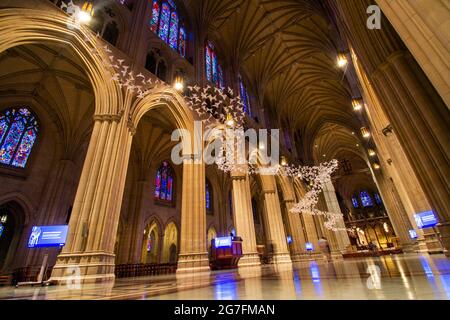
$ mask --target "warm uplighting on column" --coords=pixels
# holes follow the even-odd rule
[[[233,127],[234,125],[234,121],[232,115],[229,113],[228,112],[226,119],[226,125],[229,127]]]
[[[370,157],[374,157],[376,154],[374,150],[372,149],[368,149],[368,153]]]
[[[378,163],[374,163],[373,166],[373,167],[375,170],[379,170],[380,169],[380,165]]]
[[[362,137],[367,138],[371,137],[370,136],[370,133],[368,129],[365,127],[363,127],[359,130],[361,130]]]
[[[281,159],[281,164],[282,166],[286,166],[287,165],[287,161],[285,157],[283,155]]]
[[[352,102],[353,109],[354,111],[358,111],[362,109],[362,100],[360,99],[353,99]]]
[[[79,11],[78,16],[79,21],[84,24],[88,24],[91,21],[94,14],[94,11],[92,2],[88,1],[85,1],[83,5],[81,10]]]
[[[174,87],[177,91],[182,91],[184,88],[184,82],[182,77],[178,76],[175,78]]]
[[[348,62],[347,58],[345,54],[339,54],[337,60],[337,64],[339,68],[344,68],[348,63]]]

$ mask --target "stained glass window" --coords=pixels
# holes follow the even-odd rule
[[[0,223],[0,237],[1,237],[4,230],[4,226]]]
[[[37,137],[38,128],[36,119],[29,109],[25,108],[17,109],[13,108],[5,111],[4,113],[0,114],[0,163],[13,166],[15,167],[24,168],[31,152],[33,146]]]
[[[157,171],[155,182],[155,188],[154,199],[161,200],[171,202],[173,199],[173,173],[172,169],[170,165],[167,161],[164,161]]]
[[[160,8],[158,0],[154,0],[153,2],[152,9],[152,13],[151,26],[151,30],[154,32],[156,32],[158,25],[160,10]]]
[[[212,203],[210,185],[208,181],[206,181],[205,185],[206,203],[206,207],[207,211],[211,212],[212,207]]]
[[[375,201],[379,206],[380,204],[381,206],[382,202],[380,195],[378,193],[374,193],[374,197]]]
[[[170,14],[170,8],[168,4],[167,3],[163,3],[161,7],[161,13],[160,18],[159,31],[158,36],[163,40],[166,42],[168,41],[169,28]]]
[[[212,65],[211,54],[211,50],[209,46],[207,44],[205,51],[206,69],[206,76],[208,81],[211,81],[212,79]]]
[[[367,191],[361,191],[360,194],[361,202],[363,207],[368,207],[373,206],[373,202],[372,199]]]
[[[216,55],[214,51],[211,52],[212,68],[212,81],[216,84],[218,83],[217,66],[217,59]]]
[[[222,67],[221,68],[220,64],[217,64],[217,72],[218,76],[217,83],[220,88],[223,88],[224,87],[224,83]]]
[[[178,52],[184,57],[186,53],[186,33],[184,28],[182,27],[180,27],[179,36]]]
[[[168,2],[173,9],[176,9],[176,6],[173,0],[168,0]]]
[[[249,99],[248,94],[246,90],[243,82],[240,76],[239,78],[239,82],[240,98],[243,105],[244,112],[248,114],[249,115],[251,115],[250,108]]]
[[[211,43],[207,43],[205,47],[205,52],[206,76],[207,80],[212,82],[218,87],[224,88],[223,70],[217,60],[217,56]]]
[[[169,39],[169,43],[170,47],[176,50],[177,49],[178,41],[178,17],[176,13],[176,12],[173,11],[171,14],[170,26]]]
[[[356,196],[354,194],[352,197],[352,203],[354,208],[358,208],[359,206],[359,202]]]
[[[180,22],[174,1],[170,0],[166,1],[157,0],[153,0],[152,7],[152,17],[150,23],[150,29],[154,32],[173,49],[176,50],[184,57],[186,53],[186,31]]]

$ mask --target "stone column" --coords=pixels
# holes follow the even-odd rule
[[[205,165],[202,160],[194,160],[192,155],[187,155],[183,161],[182,207],[181,216],[181,237],[177,273],[183,273],[205,271],[209,271],[209,264],[206,239],[205,176]]]
[[[450,217],[448,209],[450,205],[450,168],[448,164],[450,145],[448,124],[450,120],[450,111],[417,63],[409,53],[391,25],[385,22],[380,30],[367,30],[366,25],[367,16],[366,10],[371,1],[338,0],[334,2],[336,8],[342,13],[342,22],[346,24],[345,30],[352,44],[380,99],[381,105],[388,116],[409,161],[434,211],[438,215],[440,223],[438,227],[446,250],[446,255],[450,256]]]
[[[274,245],[272,256],[273,263],[291,263],[287,242],[282,219],[281,209],[276,187],[275,177],[271,175],[261,175],[264,207],[263,214],[267,231],[268,233],[266,236],[268,243]]]
[[[294,188],[293,184],[293,180],[284,175],[279,175],[278,178],[280,183],[279,186],[280,186],[283,200],[282,203],[282,210],[285,214],[285,222],[287,225],[287,229],[292,239],[291,248],[291,259],[294,261],[298,261],[303,259],[306,254],[305,239],[303,230],[303,226],[302,222],[298,213],[291,213],[290,211],[294,206],[296,201]]]
[[[327,207],[329,212],[342,214],[336,195],[336,194],[331,178],[323,185],[323,193]],[[347,231],[342,229],[346,229],[343,217],[342,215],[341,217],[337,222],[336,227],[340,229],[340,230],[334,232],[337,242],[337,249],[341,252],[345,252],[347,248],[350,244],[350,242]]]
[[[426,74],[447,105],[450,105],[450,80],[448,74],[450,66],[448,56],[448,49],[450,33],[449,28],[450,12],[445,0],[398,0],[394,1],[386,0],[376,0],[383,11]]]
[[[313,252],[310,252],[309,255],[319,253],[318,241],[318,237],[316,228],[314,218],[311,214],[307,213],[301,213],[301,217],[300,220],[303,221],[304,230],[306,234],[305,238],[305,242],[308,242],[312,244],[314,248]],[[298,180],[295,181],[297,187],[298,197],[300,198],[305,194],[304,190],[302,186],[302,182]]]
[[[114,248],[127,169],[131,146],[132,134],[127,125],[126,117],[114,115],[95,115],[94,120],[94,127],[78,187],[70,221],[67,242],[53,269],[51,280],[60,283],[64,283],[73,279],[74,275],[79,275],[81,283],[94,282],[101,282],[114,280]]]
[[[304,259],[306,254],[307,254],[305,245],[306,243],[303,231],[303,226],[299,214],[295,213],[291,213],[290,210],[294,207],[295,203],[294,199],[285,199],[283,204],[285,208],[291,237],[292,237],[291,252],[291,257],[292,261],[300,261]]]
[[[243,241],[242,246],[243,256],[239,262],[239,266],[243,266],[260,265],[260,260],[258,255],[256,243],[255,228],[254,224],[249,180],[247,175],[240,173],[231,173],[232,185],[233,215],[234,225],[238,236],[242,237]]]

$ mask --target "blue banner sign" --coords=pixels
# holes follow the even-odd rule
[[[214,239],[215,241],[215,246],[216,248],[227,247],[231,247],[232,245],[232,237],[219,237]]]
[[[287,237],[287,241],[289,245],[290,244],[292,243],[292,238],[289,234]]]
[[[410,229],[412,230],[409,230],[409,234],[411,239],[417,239],[417,236],[418,238],[416,231],[414,229]]]
[[[435,226],[438,222],[437,218],[436,217],[433,212],[434,211],[425,211],[427,212],[422,212],[414,215],[415,220],[418,227],[419,228],[424,228],[431,227]]]
[[[64,246],[66,241],[68,230],[68,225],[56,225],[54,226],[33,226],[31,234],[28,241],[28,248],[53,247],[60,247]]]

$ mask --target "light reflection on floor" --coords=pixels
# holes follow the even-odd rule
[[[450,260],[442,255],[397,255],[373,258],[340,260],[329,263],[312,261],[290,265],[268,266],[230,271],[219,271],[193,276],[167,276],[126,279],[118,279],[113,286],[99,285],[86,285],[78,290],[69,290],[66,286],[43,287],[0,287],[0,299],[173,299],[200,300],[275,299],[450,299]]]

